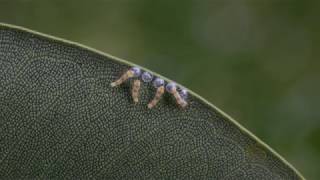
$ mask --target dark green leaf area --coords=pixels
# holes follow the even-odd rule
[[[147,104],[154,96],[155,90],[150,84],[142,83],[141,95],[139,104],[134,104],[130,95],[132,80],[127,82],[119,87],[111,88],[110,83],[116,79],[129,68],[128,64],[79,46],[18,29],[2,26],[0,30],[0,179],[27,178],[39,178],[43,179],[52,178],[63,179],[86,178],[125,179],[264,179],[300,179],[294,170],[276,155],[220,112],[199,98],[192,95],[188,100],[189,106],[184,109],[178,107],[171,95],[167,94],[154,109],[148,109]]]

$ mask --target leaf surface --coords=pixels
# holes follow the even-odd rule
[[[171,95],[167,94],[154,109],[148,109],[147,104],[154,96],[155,90],[150,83],[142,83],[140,102],[135,105],[132,101],[130,90],[132,80],[117,88],[111,88],[110,84],[134,64],[71,42],[10,25],[0,24],[0,179],[15,178],[56,178],[60,179],[71,178],[145,179],[304,179],[295,169],[270,148],[220,110],[193,93],[188,97],[189,106],[184,109],[178,107]]]

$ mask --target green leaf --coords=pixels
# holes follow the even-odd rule
[[[55,38],[12,25],[0,24],[0,175],[0,179],[25,178],[38,178],[42,179],[53,178],[61,179],[68,178],[151,179],[304,179],[295,169],[269,147],[220,110],[192,92],[188,100],[189,106],[184,109],[178,107],[171,95],[167,94],[154,109],[148,109],[147,104],[154,96],[155,90],[150,83],[142,83],[140,102],[135,105],[130,95],[131,81],[112,89],[109,84],[134,64],[75,43]]]

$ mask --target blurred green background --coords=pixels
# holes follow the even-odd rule
[[[309,179],[315,179],[320,178],[320,75],[320,1],[316,0],[176,0],[89,0],[85,1],[75,0],[0,0],[0,21],[25,27],[78,42],[144,66],[184,85],[196,92],[232,116],[245,127],[255,134],[281,154]]]

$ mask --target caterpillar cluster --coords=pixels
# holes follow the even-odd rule
[[[139,99],[139,91],[141,86],[141,82],[139,78],[141,76],[142,81],[146,83],[151,83],[151,81],[153,85],[156,89],[156,92],[154,98],[149,102],[148,107],[150,109],[156,106],[157,104],[160,100],[165,91],[173,95],[177,103],[180,107],[185,108],[188,104],[186,100],[188,95],[188,93],[186,89],[184,89],[178,88],[176,84],[171,82],[166,84],[164,80],[160,78],[154,78],[152,74],[148,72],[144,72],[142,73],[141,69],[137,67],[132,67],[126,72],[118,79],[115,81],[111,83],[111,87],[115,87],[120,85],[126,81],[131,78],[138,78],[134,80],[134,82],[132,88],[132,92],[131,92],[134,103],[138,103]]]

